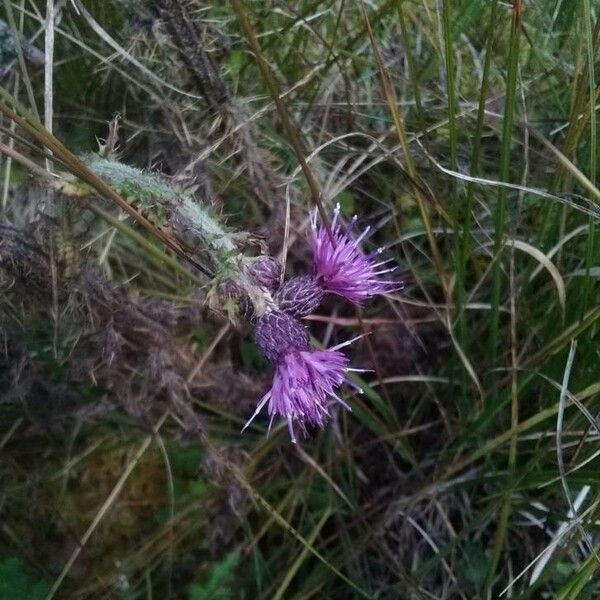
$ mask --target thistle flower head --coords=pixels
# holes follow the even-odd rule
[[[395,270],[395,268],[385,268],[389,260],[378,261],[377,257],[383,252],[381,248],[371,255],[364,254],[360,247],[360,243],[370,231],[370,227],[365,228],[358,237],[353,238],[351,233],[358,217],[353,218],[348,226],[342,226],[339,218],[340,208],[338,203],[336,207],[331,225],[331,234],[322,226],[317,226],[316,213],[313,214],[311,243],[313,255],[314,272],[325,292],[339,295],[356,304],[360,304],[369,297],[393,291],[399,287],[395,282],[382,280],[380,276]]]
[[[298,350],[309,350],[309,336],[305,327],[297,320],[288,314],[278,311],[272,311],[262,316],[255,327],[254,338],[256,343],[263,353],[272,363],[277,364],[287,353]]]
[[[261,398],[253,415],[245,425],[244,430],[267,404],[270,417],[269,431],[275,417],[283,418],[287,423],[292,442],[296,442],[294,429],[296,425],[304,432],[307,425],[323,427],[329,415],[329,400],[334,399],[347,409],[351,410],[347,403],[338,396],[336,390],[345,383],[360,391],[346,376],[349,371],[356,370],[349,368],[348,358],[339,349],[353,341],[346,342],[335,347],[322,351],[311,350],[308,343],[308,335],[300,323],[293,316],[280,312],[271,312],[261,318],[255,332],[255,340],[264,353],[275,366],[275,370],[272,388]]]
[[[275,290],[279,286],[281,273],[281,265],[275,258],[264,255],[252,259],[252,261],[247,267],[247,272],[254,281],[259,285],[271,291]]]
[[[280,287],[275,296],[275,300],[280,310],[297,317],[303,317],[308,315],[314,311],[319,305],[324,297],[325,293],[316,278],[310,275],[301,275],[288,280]]]

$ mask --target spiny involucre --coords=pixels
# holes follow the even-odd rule
[[[264,255],[254,258],[247,268],[247,271],[250,277],[259,285],[270,291],[274,291],[279,286],[281,275],[281,266],[277,260],[269,256]]]
[[[301,275],[292,278],[285,282],[276,293],[275,300],[279,309],[293,316],[302,317],[309,315],[318,307],[325,295],[325,293],[318,280],[311,275]]]

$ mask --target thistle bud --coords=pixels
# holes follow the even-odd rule
[[[254,333],[254,338],[256,343],[265,355],[271,362],[276,363],[287,353],[293,350],[299,350],[301,351],[309,349],[309,334],[303,325],[296,319],[288,314],[277,311],[272,311],[262,316],[256,326]]]
[[[252,321],[255,317],[255,307],[247,291],[233,280],[227,280],[219,285],[219,297],[234,300],[238,315],[250,321]]]
[[[277,260],[269,256],[260,256],[252,260],[252,261],[246,268],[247,274],[260,286],[273,292],[279,285],[281,273],[281,266]]]
[[[282,287],[276,292],[275,300],[281,310],[296,317],[302,317],[311,313],[318,307],[322,300],[325,293],[315,278],[311,276],[299,276],[291,279],[284,283]]]

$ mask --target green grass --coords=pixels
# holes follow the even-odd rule
[[[44,73],[17,56],[0,84],[3,198],[0,233],[0,535],[0,598],[248,599],[261,598],[556,598],[576,600],[599,597],[600,283],[597,89],[600,15],[594,2],[413,1],[183,2],[205,52],[202,74],[151,9],[152,2],[85,1],[102,32],[67,2],[55,29],[54,138],[43,129]],[[185,189],[222,222],[246,256],[266,245],[273,255],[286,255],[288,275],[310,269],[306,240],[307,215],[316,206],[328,215],[336,202],[376,231],[365,245],[396,259],[404,289],[366,304],[360,312],[340,301],[325,303],[308,325],[316,343],[328,346],[372,330],[348,349],[353,366],[374,369],[357,379],[365,393],[342,392],[353,412],[335,409],[328,427],[292,445],[281,423],[268,435],[264,415],[239,432],[270,383],[270,368],[251,340],[251,327],[232,317],[236,307],[221,301],[209,277],[230,254],[211,253],[183,230],[169,227],[158,197],[137,205],[126,180],[113,187],[85,165],[116,113],[122,114],[117,159],[161,178],[149,178],[162,190]],[[42,25],[46,2],[5,1],[0,17],[31,39]],[[55,177],[47,177],[44,147],[52,151]],[[25,231],[27,243],[12,241],[12,226]]]

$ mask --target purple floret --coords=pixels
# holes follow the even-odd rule
[[[317,226],[316,213],[313,215],[311,244],[313,253],[314,272],[325,292],[339,295],[356,304],[360,304],[367,298],[396,290],[400,287],[396,282],[382,280],[380,276],[395,270],[395,268],[382,268],[392,260],[377,261],[377,257],[381,254],[382,248],[370,255],[365,255],[359,245],[371,228],[367,227],[355,240],[351,236],[351,231],[357,219],[356,215],[347,227],[342,227],[339,217],[340,209],[339,204],[335,209],[331,227],[332,237],[323,226]]]
[[[361,371],[349,368],[349,360],[340,349],[353,341],[349,341],[330,349],[321,351],[311,350],[308,344],[308,337],[302,325],[292,316],[281,312],[272,312],[262,317],[255,332],[255,339],[260,348],[275,366],[275,370],[272,387],[261,399],[254,413],[244,427],[244,430],[260,412],[267,402],[270,418],[269,431],[275,417],[281,417],[286,421],[292,442],[296,442],[294,427],[298,425],[303,432],[307,425],[323,427],[329,415],[328,403],[331,399],[335,400],[347,409],[351,410],[348,404],[338,396],[337,390],[343,383],[362,391],[345,376],[350,371]]]

